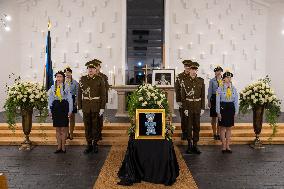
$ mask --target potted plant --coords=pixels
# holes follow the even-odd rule
[[[34,109],[40,110],[41,114],[38,121],[43,122],[48,115],[47,110],[48,103],[47,100],[48,96],[46,91],[43,86],[38,83],[27,82],[21,81],[20,77],[18,77],[12,86],[7,86],[7,97],[4,106],[6,116],[8,125],[11,130],[15,131],[16,122],[16,118],[19,113],[22,117],[22,125],[23,131],[25,135],[25,139],[20,149],[24,149],[31,150],[32,143],[29,138],[29,135],[31,131],[32,125],[32,117]]]
[[[136,114],[136,109],[165,109],[166,117],[166,123],[165,136],[167,140],[171,140],[172,138],[173,133],[175,129],[171,122],[171,119],[168,102],[165,92],[150,84],[144,84],[137,87],[139,88],[133,92],[128,98],[128,111],[130,119],[131,125],[129,129],[128,130],[128,135],[132,138],[134,137],[136,128],[136,124],[135,120]]]
[[[259,136],[261,133],[264,112],[266,117],[266,120],[272,128],[273,131],[271,137],[274,136],[277,131],[277,121],[280,114],[280,106],[281,102],[276,96],[274,92],[271,87],[271,82],[268,76],[263,79],[261,79],[256,82],[249,85],[240,93],[240,112],[245,114],[252,110],[253,114],[253,126],[255,134],[255,138],[254,142],[251,146],[254,148],[263,148],[262,143],[259,138]]]

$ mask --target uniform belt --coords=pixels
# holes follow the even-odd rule
[[[101,98],[99,97],[92,97],[94,98],[88,97],[83,97],[84,100],[99,100]]]
[[[186,98],[187,101],[196,102],[201,100],[201,98],[196,99],[192,99]]]

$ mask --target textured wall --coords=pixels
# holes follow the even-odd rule
[[[93,58],[97,58],[103,61],[102,71],[110,77],[110,83],[114,82],[112,76],[114,72],[121,75],[124,63],[122,63],[123,54],[122,51],[122,17],[122,0],[35,0],[31,1],[25,1],[20,5],[21,41],[20,49],[22,49],[21,58],[21,75],[28,80],[33,79],[43,81],[43,72],[45,61],[45,44],[47,32],[47,23],[49,18],[52,23],[51,35],[52,39],[52,58],[54,70],[64,69],[68,65],[74,70],[74,78],[78,79],[82,73],[86,71],[84,64]],[[117,85],[122,83],[122,77],[116,76],[115,80]]]
[[[231,70],[235,75],[234,82],[237,88],[240,89],[245,85],[254,80],[265,75],[266,49],[266,34],[267,16],[268,8],[264,5],[248,0],[177,0],[169,2],[170,9],[168,9],[169,15],[169,43],[167,47],[169,52],[168,62],[176,64],[167,64],[172,68],[176,68],[178,73],[183,70],[182,59],[196,59],[200,64],[199,75],[206,79],[207,86],[209,82],[208,79],[214,76],[213,70],[216,65],[221,65],[223,68]]]
[[[4,101],[6,97],[6,86],[5,88],[6,83],[9,84],[13,83],[13,79],[9,79],[9,74],[14,73],[18,75],[20,74],[20,59],[19,54],[21,53],[19,47],[18,49],[19,43],[19,22],[16,18],[18,17],[18,7],[16,1],[6,0],[1,0],[0,3],[0,13],[8,13],[11,15],[13,15],[12,20],[9,24],[11,31],[6,33],[0,24],[0,58],[1,56],[0,65],[0,111],[4,110],[3,109]]]
[[[267,72],[271,77],[273,86],[275,90],[275,91],[282,101],[282,111],[284,111],[284,84],[282,76],[283,75],[284,65],[284,56],[283,52],[284,46],[284,2],[280,2],[282,3],[277,3],[272,5],[271,8],[271,12],[270,10],[268,18],[267,37],[267,62],[266,66]]]

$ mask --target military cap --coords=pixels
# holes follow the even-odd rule
[[[72,70],[69,66],[64,69],[64,73],[68,72],[67,71],[72,73]]]
[[[87,68],[94,68],[99,65],[97,61],[96,60],[95,58],[94,60],[92,60],[86,63],[85,66],[87,66]]]
[[[55,77],[59,74],[63,76],[65,79],[65,75],[63,71],[60,70],[56,72],[54,76]]]
[[[226,77],[233,77],[233,74],[231,72],[227,71],[223,74],[223,79]]]
[[[182,63],[186,66],[187,66],[193,62],[190,60],[183,60]]]
[[[220,71],[223,72],[223,68],[220,66],[216,66],[218,67],[214,68],[214,72]]]

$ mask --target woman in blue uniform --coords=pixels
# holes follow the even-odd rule
[[[222,80],[222,74],[223,70],[222,67],[218,66],[214,69],[215,77],[211,79],[209,83],[208,94],[207,98],[208,100],[208,106],[210,109],[211,125],[212,127],[214,140],[220,140],[220,128],[218,124],[217,125],[217,121],[216,102],[216,92],[218,88],[218,87],[222,86],[223,81]]]
[[[58,71],[55,75],[56,80],[54,84],[55,85],[52,85],[48,92],[49,96],[48,97],[48,105],[49,113],[53,120],[53,125],[56,129],[56,135],[58,147],[55,153],[66,153],[65,143],[66,143],[68,127],[69,125],[69,119],[71,115],[73,108],[72,96],[70,92],[70,88],[65,84],[65,76],[64,72],[60,71]]]
[[[66,78],[65,82],[68,86],[70,88],[71,96],[72,94],[73,105],[73,109],[72,113],[70,117],[70,126],[68,131],[68,135],[67,139],[73,140],[73,134],[75,126],[75,115],[77,112],[77,101],[78,87],[79,87],[78,83],[74,78],[73,80],[72,73],[72,69],[69,67],[67,67],[64,71]]]
[[[238,93],[236,89],[232,84],[231,79],[234,75],[230,72],[228,71],[223,74],[223,86],[219,87],[218,88],[216,95],[216,110],[218,117],[219,121],[219,125],[221,128],[221,133],[220,131],[221,136],[222,146],[222,153],[232,153],[232,151],[229,145],[230,145],[231,137],[231,127],[234,126],[234,119],[238,113],[239,109],[238,100]]]

